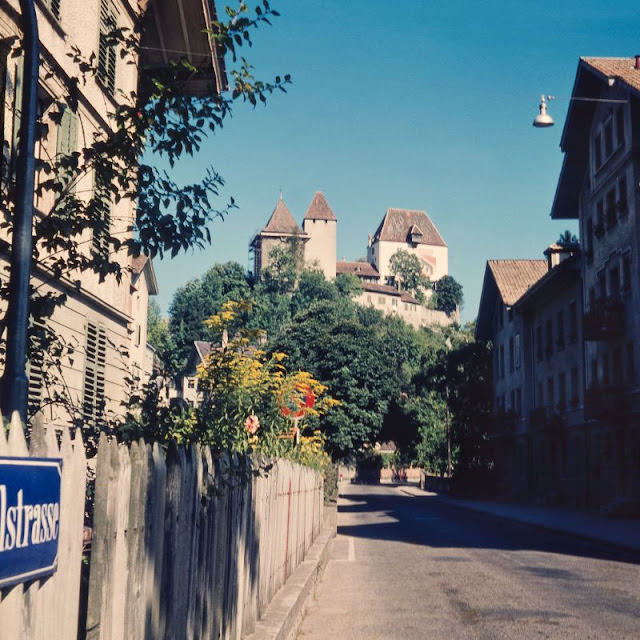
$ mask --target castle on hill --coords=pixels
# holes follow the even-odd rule
[[[399,290],[394,284],[394,278],[390,268],[390,259],[400,249],[416,255],[426,276],[434,283],[448,273],[448,246],[425,211],[389,208],[373,236],[368,236],[367,261],[337,261],[337,218],[322,192],[317,191],[303,218],[302,228],[297,224],[281,195],[266,225],[250,242],[250,249],[253,253],[253,274],[258,278],[261,271],[269,266],[271,253],[275,247],[297,245],[306,266],[321,270],[328,280],[333,280],[338,274],[347,273],[357,276],[362,284],[362,292],[356,301],[364,306],[371,306],[385,313],[398,315],[415,327],[433,324],[448,324],[457,318],[450,318],[443,312],[427,308],[408,292]]]

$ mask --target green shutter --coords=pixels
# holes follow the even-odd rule
[[[99,33],[98,60],[98,78],[107,90],[113,95],[115,91],[116,51],[114,45],[110,43],[109,34],[117,27],[117,22],[112,4],[109,0],[101,0],[100,10]]]
[[[78,116],[69,109],[65,109],[62,116],[60,123],[57,128],[57,141],[56,156],[59,162],[69,157],[73,152],[77,151],[77,138]],[[73,176],[73,171],[68,167],[63,167],[59,171],[58,180],[65,188],[69,183]],[[69,192],[75,192],[75,185],[69,186]]]
[[[93,248],[98,252],[104,255],[108,255],[111,220],[111,196],[104,177],[103,178],[98,170],[94,175],[94,189],[96,224],[93,236]]]
[[[83,388],[83,417],[86,425],[98,426],[104,422],[105,388],[106,355],[107,343],[106,329],[88,320],[86,336],[85,369]]]

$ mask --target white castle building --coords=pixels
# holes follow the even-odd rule
[[[410,294],[395,287],[389,259],[400,249],[416,255],[422,265],[424,274],[434,283],[448,273],[448,247],[426,212],[394,208],[389,208],[374,235],[369,237],[366,262],[337,261],[337,218],[322,192],[317,191],[311,201],[300,228],[281,196],[265,227],[250,241],[250,249],[253,253],[253,272],[256,277],[269,265],[271,251],[275,248],[296,243],[306,266],[321,270],[327,279],[332,280],[340,273],[349,273],[360,278],[363,293],[355,300],[364,306],[372,306],[388,314],[398,315],[414,326],[452,323],[458,316],[450,318],[444,313],[427,308]]]

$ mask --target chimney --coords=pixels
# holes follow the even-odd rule
[[[635,57],[635,63],[634,67],[636,70],[640,70],[640,54],[636,54]]]
[[[570,257],[576,253],[577,245],[564,246],[556,244],[552,244],[543,252],[547,259],[547,266],[549,271],[558,266],[561,262]]]

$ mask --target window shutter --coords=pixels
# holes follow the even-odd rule
[[[111,196],[108,188],[105,182],[105,178],[101,176],[99,171],[95,173],[94,186],[94,196],[96,200],[96,226],[94,230],[93,241],[93,248],[98,252],[104,255],[108,255],[109,249],[109,241],[111,221]]]
[[[58,22],[60,20],[60,10],[61,0],[44,0],[45,5]]]
[[[86,423],[92,426],[97,426],[104,422],[105,386],[106,352],[107,342],[106,331],[104,327],[88,321],[87,328],[84,383],[83,384],[83,416]]]
[[[98,78],[109,92],[113,94],[115,90],[116,50],[114,45],[109,42],[109,34],[116,28],[117,24],[113,8],[109,0],[101,0],[100,10],[99,31],[98,66]]]
[[[77,130],[78,120],[77,115],[69,109],[64,109],[60,123],[57,129],[57,142],[56,155],[58,159],[68,158],[71,154],[77,150]],[[72,171],[68,168],[62,168],[58,176],[59,181],[65,188],[72,179]],[[75,192],[75,185],[70,187],[69,191]]]

